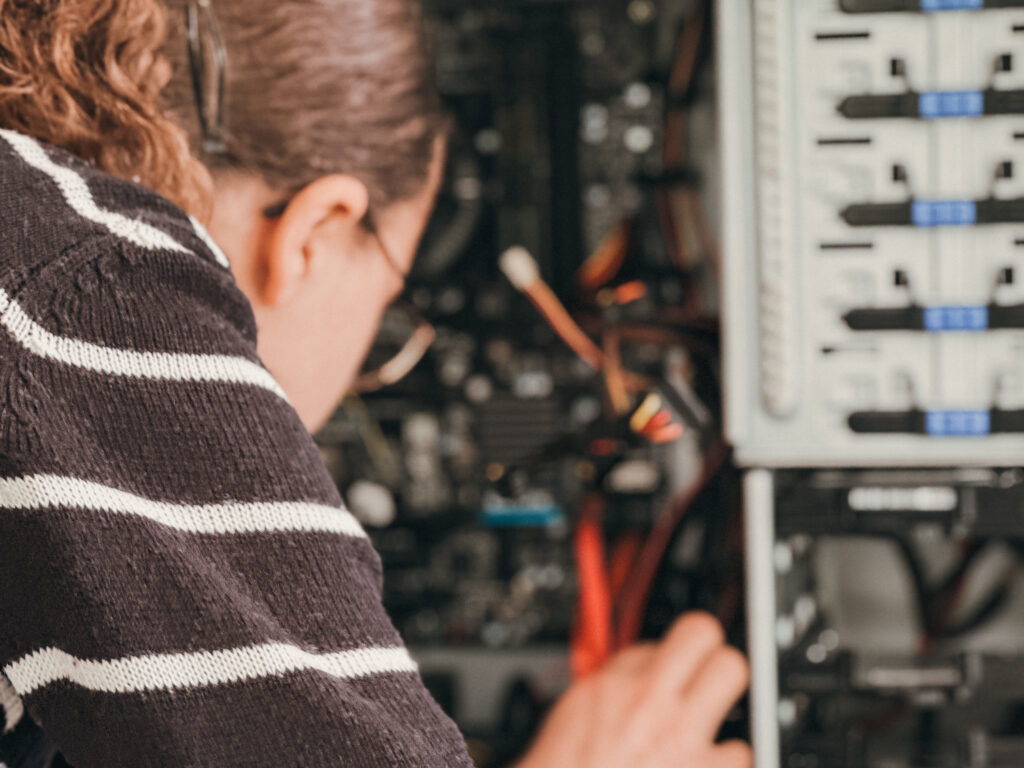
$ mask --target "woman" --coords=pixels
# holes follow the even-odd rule
[[[166,15],[152,0],[0,0],[0,534],[0,699],[4,712],[0,759],[9,765],[136,766],[469,766],[460,735],[432,701],[380,603],[380,565],[364,534],[345,509],[310,437],[349,386],[386,305],[400,289],[437,193],[444,154],[443,122],[415,6],[406,0],[221,0],[214,16],[206,4],[172,5]],[[745,667],[710,618],[684,617],[660,645],[630,649],[563,697],[523,766],[742,766],[750,763],[744,745],[712,743],[721,720],[745,685]],[[168,27],[175,77],[166,90],[180,128],[162,115],[158,99],[173,71],[160,53]],[[222,91],[215,62],[218,38],[229,59]],[[210,170],[189,154],[187,134]]]

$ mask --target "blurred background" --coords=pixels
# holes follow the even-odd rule
[[[741,550],[736,528],[738,500],[723,466],[718,319],[713,48],[709,5],[691,0],[590,0],[585,2],[440,0],[427,3],[440,88],[455,122],[445,186],[403,300],[389,311],[366,370],[390,361],[427,321],[436,332],[431,347],[409,373],[389,387],[365,376],[366,392],[348,398],[316,439],[351,509],[370,530],[385,565],[385,605],[420,662],[434,695],[458,721],[480,766],[504,764],[524,746],[552,698],[567,684],[579,584],[576,553],[580,519],[590,519],[601,540],[619,611],[631,614],[632,635],[657,636],[678,613],[697,606],[720,614],[737,640],[742,637]],[[499,267],[498,254],[513,244],[528,248],[548,288],[531,298],[516,290]],[[593,342],[582,350],[561,340],[579,326]],[[682,517],[687,506],[686,523],[663,525],[660,541],[649,541],[655,520]],[[636,573],[636,559],[646,542],[649,573]],[[594,367],[593,351],[613,363]],[[629,422],[645,400],[649,413]]]
[[[1024,765],[1024,600],[1020,564],[1024,527],[1024,291],[1019,280],[1024,244],[1024,1],[999,0],[428,0],[440,88],[455,121],[445,186],[406,293],[388,314],[359,386],[316,438],[351,509],[370,531],[385,564],[385,602],[436,696],[466,734],[478,766],[505,765],[524,748],[550,702],[567,683],[634,639],[659,636],[675,616],[691,608],[711,611],[752,658],[755,686],[722,735],[754,738],[759,768],[977,768]]]

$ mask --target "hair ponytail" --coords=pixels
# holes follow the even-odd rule
[[[165,14],[159,0],[0,0],[0,127],[12,129],[67,150],[111,174],[143,184],[203,219],[208,214],[212,183],[206,170],[190,153],[184,133],[161,113],[160,92],[170,76],[170,67],[161,52],[166,32]]]
[[[211,0],[225,57],[222,119],[217,126],[224,146],[217,152],[206,151],[195,89],[190,78],[187,12],[188,0],[166,0],[170,22],[166,54],[174,65],[174,78],[165,91],[169,112],[188,132],[195,152],[215,172],[229,168],[256,174],[279,191],[295,190],[326,174],[341,172],[356,176],[368,186],[372,206],[378,209],[419,192],[426,180],[437,136],[446,130],[446,119],[438,92],[420,0]]]

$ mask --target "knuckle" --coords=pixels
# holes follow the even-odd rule
[[[725,642],[724,630],[718,620],[710,614],[702,611],[694,611],[686,614],[677,620],[670,631],[669,641],[700,639],[711,644],[720,644]]]
[[[743,653],[731,646],[724,646],[716,652],[715,661],[720,673],[745,685],[749,682],[749,664]]]

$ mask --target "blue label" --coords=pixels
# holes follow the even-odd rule
[[[977,90],[967,91],[936,91],[924,92],[919,95],[919,113],[921,117],[930,119],[952,117],[970,117],[982,115],[984,111],[984,98],[982,92]]]
[[[502,506],[484,507],[481,511],[481,517],[484,525],[492,527],[530,527],[554,525],[563,522],[565,517],[563,509],[557,505],[535,507],[527,506]]]
[[[932,436],[947,437],[983,436],[990,433],[991,423],[990,412],[986,410],[951,410],[949,411],[929,411],[926,415],[926,433]]]
[[[989,327],[989,317],[988,308],[984,306],[938,306],[925,308],[924,313],[924,325],[926,330],[932,332],[965,331],[983,331]]]
[[[977,10],[983,8],[984,0],[921,0],[921,9],[925,12],[932,12],[956,10]]]
[[[975,202],[971,200],[942,200],[932,201],[916,200],[912,202],[911,218],[914,225],[920,227],[963,226],[975,225],[977,216],[977,207]]]

